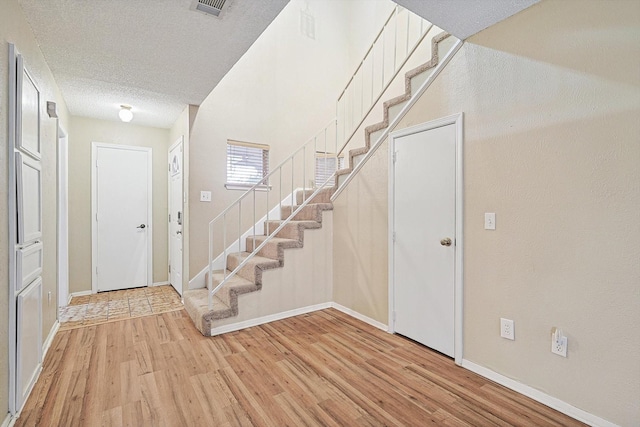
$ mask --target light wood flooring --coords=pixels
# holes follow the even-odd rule
[[[184,310],[62,331],[57,334],[44,362],[44,369],[15,426],[252,426],[576,426],[582,424],[549,408],[454,365],[452,360],[404,338],[385,333],[333,309],[329,309],[211,338],[203,337],[195,328]]]

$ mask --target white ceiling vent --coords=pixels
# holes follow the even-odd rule
[[[222,17],[223,13],[227,8],[231,0],[194,0],[191,6],[191,10],[197,11],[220,18]]]

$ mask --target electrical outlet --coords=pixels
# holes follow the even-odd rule
[[[562,332],[553,327],[551,337],[551,352],[558,355],[563,357],[567,357],[567,353],[568,341],[567,337],[562,335]]]
[[[516,339],[515,338],[515,336],[514,321],[509,319],[501,318],[500,321],[500,333],[501,337],[512,340]]]
[[[200,194],[200,201],[203,202],[211,202],[211,191],[201,191]]]

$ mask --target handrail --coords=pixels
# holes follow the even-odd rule
[[[397,15],[398,9],[401,6],[396,5],[391,13],[376,36],[373,42],[369,47],[362,60],[354,72],[353,72],[351,77],[338,97],[337,102],[339,102],[351,83],[353,79],[358,72],[361,67],[364,63],[367,57],[375,45],[379,38],[383,33],[387,25],[393,17],[393,16]]]
[[[232,278],[323,189],[331,182],[335,182],[335,171],[320,185],[316,183],[314,191],[307,189],[306,181],[309,146],[314,143],[312,154],[314,163],[317,153],[324,153],[325,157],[336,157],[336,167],[340,155],[352,139],[354,135],[411,56],[430,31],[433,25],[418,16],[420,29],[415,43],[411,46],[410,36],[411,20],[413,16],[407,9],[405,57],[398,62],[398,46],[399,12],[406,9],[396,5],[379,31],[336,101],[336,118],[332,119],[323,129],[294,151],[267,174],[249,188],[239,197],[209,222],[209,238],[208,277],[207,284],[209,309],[212,309],[213,296]],[[279,174],[279,191],[280,201],[274,208],[280,207],[279,225],[273,232],[268,225],[270,212],[269,199],[269,188],[266,193],[266,220],[265,239],[256,247],[256,191],[268,184],[275,175]],[[360,118],[355,120],[358,124],[351,132],[338,151],[339,139],[338,125],[342,124],[345,133],[347,121],[354,117],[346,117],[347,104],[343,110],[345,114],[341,121],[338,114],[340,102],[351,99],[346,96],[361,71],[360,77],[361,87]],[[253,235],[253,243],[252,252],[247,256],[231,271],[227,270],[228,261],[226,256],[234,250],[236,242],[227,248],[227,217],[236,207],[238,211],[237,250],[242,253],[243,242],[241,237]],[[286,219],[282,219],[283,167],[291,165],[291,191],[290,195],[292,199],[297,196],[294,190],[296,161],[301,158],[303,202],[297,206],[292,202],[291,212]],[[213,285],[214,257],[215,227],[222,221],[222,250],[223,278],[214,289]],[[385,31],[395,16],[393,40],[393,71],[389,80],[385,72],[387,63],[385,59]],[[249,195],[253,195],[253,232],[242,233],[242,203]],[[371,58],[371,104],[365,112],[364,102],[364,84],[365,62]],[[380,77],[374,75],[377,43],[382,40],[382,58],[380,62],[381,90],[376,96],[374,93],[374,79],[380,83]],[[329,129],[335,125],[335,132],[329,137],[334,138],[332,150],[326,145]],[[318,138],[324,139],[324,150],[318,151]],[[353,173],[348,176],[347,181],[360,169],[356,167]],[[351,107],[352,115],[356,101],[352,100]],[[335,190],[340,191],[344,185]],[[425,22],[428,27],[425,32]],[[330,199],[335,199],[335,193]],[[312,194],[307,197],[309,190]]]
[[[209,275],[208,279],[209,299],[209,308],[211,309],[213,296],[233,277],[247,264],[252,257],[256,254],[279,232],[306,206],[310,203],[313,198],[322,190],[326,187],[326,184],[335,178],[335,172],[320,186],[294,210],[292,212],[285,220],[281,220],[281,223],[273,232],[269,232],[264,241],[258,246],[253,248],[251,255],[245,258],[235,269],[228,273],[220,283],[216,287],[212,289],[213,283],[213,277],[212,279],[213,269],[210,261],[209,266]],[[210,227],[210,233],[212,231]]]
[[[367,50],[363,58],[349,79],[347,84],[338,97],[336,103],[336,119],[341,128],[338,155],[342,153],[398,74],[434,25],[397,4]],[[406,33],[405,41],[399,44],[405,44],[404,49],[398,50],[399,30],[401,25],[400,12],[406,10],[406,28],[402,28]],[[418,18],[419,28],[416,39],[416,28],[411,31],[413,18]],[[370,90],[370,96],[367,96],[368,106],[365,106],[365,90],[368,95]],[[367,61],[371,64],[370,70],[364,66]],[[388,53],[389,42],[393,43],[391,51]],[[369,86],[369,80],[371,85],[365,89],[365,77]],[[378,55],[382,55],[377,66],[376,61]],[[394,24],[391,30],[387,31],[390,27],[392,19]],[[379,85],[380,89],[377,93],[375,88]],[[360,81],[359,88],[356,82]],[[358,103],[358,91],[360,99]],[[386,60],[392,58],[390,62]]]
[[[347,176],[347,177],[332,195],[330,200],[333,202],[360,170],[367,161],[376,151],[382,144],[389,134],[417,101],[422,93],[429,87],[463,44],[463,41],[458,40],[445,56],[441,59],[429,77],[420,87],[407,103],[379,137],[371,146],[365,155]]]
[[[398,74],[402,69],[411,56],[415,51],[427,35],[433,26],[431,23],[428,28],[420,37],[409,53],[407,55],[388,82],[382,89],[379,94],[376,98],[371,104],[369,108],[366,113],[362,115],[362,117],[351,133],[345,141],[341,148],[339,149],[337,154],[340,155],[344,150],[358,130],[363,123],[384,94],[388,88],[392,83]]]
[[[239,271],[278,232],[298,213],[301,208],[309,203],[310,198],[306,197],[307,193],[306,182],[307,177],[306,168],[307,162],[311,159],[307,158],[307,148],[313,143],[312,159],[314,160],[318,152],[318,139],[321,138],[320,144],[324,143],[324,150],[319,151],[327,157],[331,152],[331,156],[336,156],[329,149],[327,138],[331,128],[336,122],[334,118],[324,128],[282,161],[271,171],[247,190],[234,202],[217,215],[214,219],[209,222],[209,240],[208,273],[207,288],[209,292],[208,304],[211,310],[213,302],[213,295]],[[256,236],[256,192],[260,186],[268,185],[270,180],[275,174],[279,174],[279,189],[280,199],[282,198],[283,182],[282,171],[284,166],[291,165],[291,197],[295,197],[294,187],[295,175],[294,171],[295,163],[301,153],[303,203],[273,232],[267,229],[266,238],[257,248],[255,244]],[[242,243],[242,203],[250,194],[253,195],[253,237],[254,241],[252,253],[243,260],[232,272],[228,273],[227,266],[227,250],[226,239],[227,235],[226,218],[233,208],[238,208],[238,249],[241,253]],[[213,289],[214,234],[214,227],[222,219],[222,233],[223,280]],[[335,175],[335,170],[330,178],[312,193],[313,198]],[[266,220],[269,221],[269,191],[266,195],[267,204]],[[338,146],[331,147],[334,153]],[[282,211],[282,199],[279,204]]]
[[[209,224],[213,223],[220,219],[223,215],[229,212],[235,205],[239,203],[250,193],[256,189],[261,186],[268,185],[268,179],[278,170],[294,157],[309,144],[320,134],[327,131],[326,130],[337,120],[334,118],[319,132],[311,138],[305,143],[293,152],[290,156],[285,159],[269,172],[262,180],[255,184],[247,190],[237,199],[233,202],[224,210],[215,217]]]

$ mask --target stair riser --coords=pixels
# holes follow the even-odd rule
[[[277,233],[276,237],[291,239],[299,241],[301,240],[300,231],[298,224],[289,223],[284,226],[282,230]],[[269,234],[278,228],[280,224],[276,222],[270,222],[265,225],[265,234]]]
[[[258,251],[257,255],[260,256],[273,259],[279,259],[278,252],[278,243],[271,241],[269,241],[263,248]],[[246,244],[247,252],[253,252],[254,244],[252,236],[246,239]],[[263,242],[260,240],[255,240],[255,246],[258,246]]]
[[[237,275],[245,279],[255,283],[256,281],[256,269],[255,265],[249,262],[243,267],[238,271]],[[228,255],[227,260],[228,270],[233,271],[243,260],[235,255],[234,255]]]
[[[322,189],[309,203],[330,203],[331,196],[333,193],[333,189]],[[296,193],[296,205],[300,205],[304,202],[303,195],[308,199],[314,191],[310,191],[305,194],[300,191]]]
[[[299,221],[302,220],[310,220],[317,221],[319,216],[319,211],[317,206],[310,204],[302,209],[299,213],[294,216],[293,220]],[[293,210],[297,209],[297,206],[293,207],[289,206],[283,206],[281,212],[281,218],[286,218],[290,215]]]

